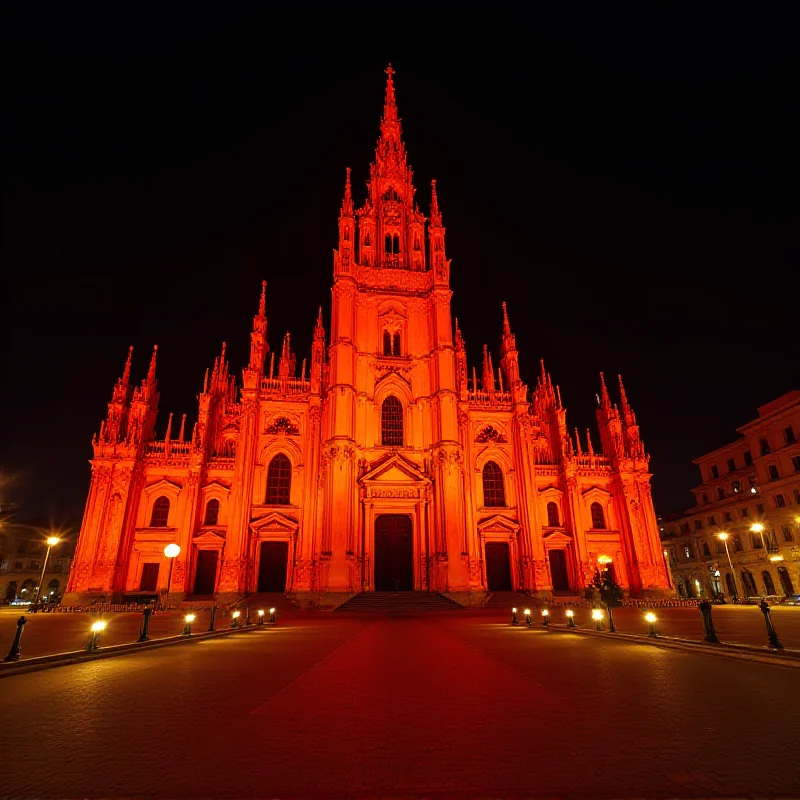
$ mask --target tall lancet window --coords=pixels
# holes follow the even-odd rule
[[[593,529],[606,529],[606,523],[603,509],[599,502],[595,502],[591,504],[590,510]]]
[[[170,506],[170,502],[168,498],[164,496],[160,496],[155,501],[152,508],[150,523],[150,527],[167,527],[168,523],[168,518]]]
[[[381,412],[381,441],[383,446],[402,447],[404,442],[403,431],[403,408],[401,403],[397,397],[389,395],[383,402]]]
[[[484,501],[484,507],[505,507],[506,505],[503,474],[501,468],[493,461],[488,461],[485,465],[482,472]]]
[[[288,457],[282,453],[277,453],[269,463],[267,478],[266,505],[289,505],[290,501],[291,475],[291,463]]]

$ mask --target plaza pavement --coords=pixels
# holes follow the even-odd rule
[[[13,639],[17,620],[23,613],[27,620],[22,640],[22,659],[84,649],[87,642],[90,625],[95,618],[88,612],[35,614],[4,609],[0,613],[0,659],[5,657]],[[763,616],[757,606],[728,606],[714,606],[713,617],[718,636],[724,642],[760,647],[768,644]],[[660,634],[698,640],[704,638],[699,610],[691,607],[653,608],[658,619],[657,628]],[[135,642],[138,637],[142,618],[139,612],[106,613],[108,626],[101,639],[101,646],[107,646]],[[772,607],[772,620],[784,647],[800,650],[800,607]],[[183,614],[176,612],[158,612],[151,617],[149,634],[152,640],[179,635],[183,629]],[[645,609],[621,608],[614,611],[615,624],[621,633],[646,634],[648,627],[644,619]],[[498,609],[457,612],[475,617],[501,620],[510,618],[510,609]],[[594,628],[588,607],[576,607],[575,620],[580,626]],[[197,633],[208,629],[209,611],[198,611],[193,630]],[[554,623],[565,623],[565,607],[553,607],[551,617]],[[230,626],[231,618],[219,610],[215,628],[222,629]],[[279,619],[292,619],[298,612],[279,612]],[[537,607],[532,606],[534,623],[538,624],[541,618]],[[312,615],[326,616],[328,612],[308,612]],[[250,613],[255,621],[255,608]]]
[[[1,682],[2,795],[18,797],[365,797],[575,797],[586,798],[754,796],[797,797],[800,791],[795,725],[800,713],[798,670],[590,637],[548,633],[540,628],[513,627],[494,615],[457,613],[389,617],[325,614],[286,615],[278,626],[148,652],[8,677]]]

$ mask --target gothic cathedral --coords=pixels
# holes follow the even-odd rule
[[[326,334],[320,308],[307,370],[305,359],[299,371],[288,333],[277,358],[268,345],[265,288],[253,321],[249,361],[240,380],[230,372],[224,345],[203,385],[196,425],[187,439],[184,416],[175,439],[171,415],[164,440],[153,437],[159,399],[155,349],[146,379],[136,388],[130,384],[131,356],[113,391],[107,417],[94,438],[90,489],[65,602],[133,599],[170,591],[173,601],[195,597],[231,601],[257,591],[285,591],[305,607],[332,607],[360,591],[439,591],[462,603],[479,603],[486,592],[513,588],[540,597],[581,593],[598,568],[611,570],[627,593],[637,596],[670,591],[650,491],[649,460],[621,382],[619,406],[611,401],[602,374],[597,406],[600,448],[595,451],[590,433],[568,432],[560,394],[543,367],[532,391],[521,379],[515,339],[504,303],[499,367],[485,346],[481,368],[468,370],[464,340],[451,315],[450,265],[434,181],[428,218],[419,209],[403,142],[390,66],[378,142],[362,207],[355,209],[348,170],[339,220],[339,247],[334,253],[330,338]],[[179,545],[178,557],[166,558],[167,544]]]

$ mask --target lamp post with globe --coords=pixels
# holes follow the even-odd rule
[[[724,543],[725,549],[729,563],[734,590],[734,601],[739,603],[739,594],[737,581],[735,572],[730,554],[728,543],[729,535],[728,533],[723,531],[717,534],[717,538],[721,540]]]
[[[168,579],[165,599],[162,605],[162,610],[166,610],[169,606],[169,602],[171,587],[172,573],[175,560],[181,551],[180,546],[174,543],[170,543],[164,549],[164,555],[169,561]]]
[[[43,582],[44,582],[46,570],[50,554],[52,548],[60,542],[60,538],[57,536],[51,536],[46,539],[47,548],[42,567],[39,583],[36,589],[36,594],[33,603],[33,609],[37,611],[40,600]]]

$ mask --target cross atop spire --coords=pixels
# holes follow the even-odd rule
[[[393,78],[394,71],[390,63],[385,71],[387,75],[383,120],[386,122],[398,122],[397,110]]]

